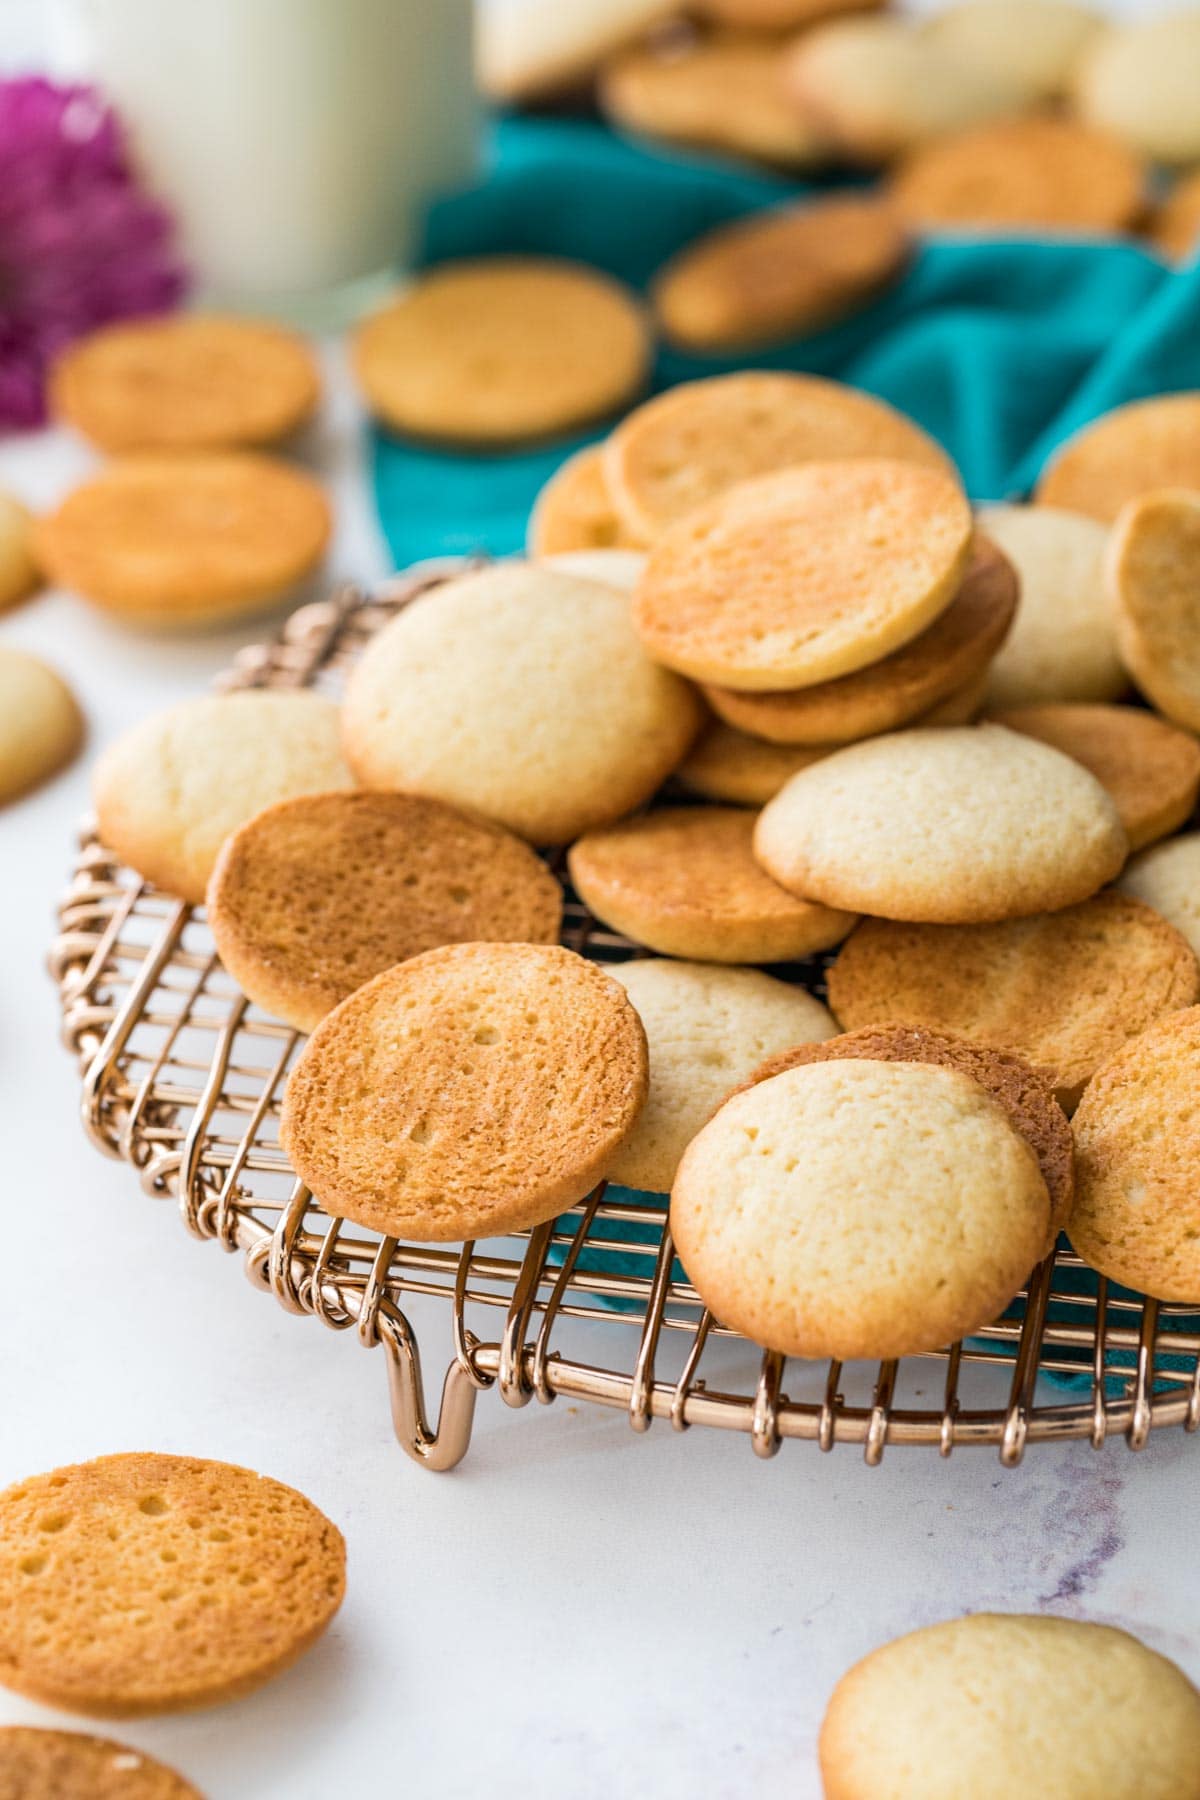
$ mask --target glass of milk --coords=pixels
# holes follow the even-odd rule
[[[387,285],[412,253],[422,212],[432,196],[469,178],[476,158],[476,118],[472,79],[471,0],[83,0],[84,46],[92,74],[123,115],[147,181],[175,211],[186,256],[207,301],[283,314],[309,326],[339,326]]]

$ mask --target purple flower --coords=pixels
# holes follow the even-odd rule
[[[113,318],[165,311],[178,302],[185,288],[184,271],[173,250],[170,215],[141,188],[132,171],[120,122],[94,89],[80,85],[60,86],[38,77],[0,81],[0,426],[33,426],[44,418],[45,375],[55,355],[71,341]]]

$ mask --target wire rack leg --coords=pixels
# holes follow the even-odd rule
[[[378,1333],[386,1351],[393,1426],[400,1445],[413,1459],[429,1470],[442,1473],[455,1467],[465,1456],[471,1437],[477,1389],[468,1370],[457,1359],[450,1364],[443,1387],[440,1410],[435,1428],[431,1430],[426,1418],[419,1349],[407,1319],[393,1307],[379,1313]]]

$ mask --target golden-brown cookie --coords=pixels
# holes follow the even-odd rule
[[[207,889],[208,921],[224,966],[254,1002],[303,1031],[311,1031],[330,1009],[375,975],[409,957],[444,944],[474,941],[557,943],[562,913],[561,886],[542,860],[522,841],[499,827],[468,817],[435,800],[401,793],[338,791],[284,800],[258,814],[225,840]]]
[[[976,537],[963,582],[952,601],[923,632],[885,657],[853,673],[807,687],[775,693],[747,693],[706,684],[704,695],[719,717],[742,730],[781,744],[826,745],[849,742],[911,723],[981,677],[1006,636],[1018,607],[1018,580],[1010,562],[984,538]]]
[[[800,747],[770,743],[716,720],[704,731],[676,772],[676,779],[690,791],[709,800],[759,808],[776,793],[792,775],[827,752],[823,747]]]
[[[74,1731],[12,1726],[0,1728],[0,1800],[202,1800],[199,1790],[174,1771],[143,1752],[112,1740]]]
[[[1200,730],[1200,492],[1164,490],[1145,494],[1122,509],[1110,540],[1107,561],[1108,584],[1114,612],[1117,642],[1122,658],[1142,691],[1170,720],[1193,731]]]
[[[634,597],[633,624],[653,658],[700,681],[748,691],[773,691],[823,682],[876,662],[921,633],[946,608],[962,584],[971,549],[972,521],[964,495],[950,476],[909,463],[862,460],[806,464],[740,484],[667,531],[653,547]]]
[[[1055,747],[1086,767],[1107,790],[1115,803],[1132,852],[1174,831],[1191,816],[1200,786],[1200,745],[1194,737],[1137,707],[1061,703],[1027,707],[992,715],[995,722]]]
[[[644,1030],[623,989],[600,967],[558,946],[477,943],[435,949],[382,973],[323,1019],[289,1077],[282,1110],[281,1140],[296,1170],[328,1211],[389,1235],[436,1242],[487,1237],[531,1227],[582,1199],[609,1170],[613,1157],[634,1126],[647,1095],[648,1065]]]
[[[952,464],[938,445],[911,421],[871,395],[818,377],[773,371],[747,371],[679,385],[636,408],[611,434],[604,448],[604,474],[612,502],[632,542],[650,545],[663,531],[740,481],[807,462],[855,458],[903,460],[952,474]]]
[[[990,667],[987,695],[995,707],[1012,707],[1047,701],[1109,701],[1128,691],[1128,678],[1120,662],[1102,567],[1109,531],[1095,518],[1040,505],[988,505],[977,513],[978,529],[996,543],[1016,568],[1020,585],[1020,601],[1014,625]]]
[[[33,554],[33,518],[28,509],[10,493],[0,491],[0,612],[5,611],[28,596],[39,583],[41,576]]]
[[[67,348],[53,366],[50,383],[51,410],[106,452],[214,449],[266,445],[287,436],[312,416],[321,394],[316,358],[300,335],[265,320],[188,313],[109,324]]]
[[[902,217],[920,229],[966,226],[983,228],[1118,233],[1132,226],[1142,211],[1145,172],[1137,155],[1106,132],[1066,117],[1034,115],[989,122],[920,146],[902,163],[889,184],[889,197]]]
[[[510,256],[449,263],[424,274],[392,302],[360,325],[352,342],[352,362],[367,403],[377,418],[397,432],[438,441],[499,445],[536,439],[579,427],[618,409],[642,387],[649,364],[650,340],[643,310],[632,294],[613,279],[584,265],[551,258]]]
[[[1158,488],[1200,488],[1200,392],[1181,392],[1130,403],[1113,410],[1080,430],[1054,455],[1037,483],[1037,503],[1086,514],[1105,522],[1112,522],[1126,503]]]
[[[894,209],[874,195],[849,195],[790,204],[733,221],[692,242],[658,273],[651,295],[661,332],[679,347],[700,352],[753,349],[823,329],[866,305],[899,276],[911,252],[908,234]]]
[[[1196,1099],[1200,1086],[1200,1007],[1192,1006],[1161,1018],[1110,1057],[1088,1083],[1074,1118],[1079,1202],[1069,1230],[1074,1248],[1088,1263],[1115,1281],[1168,1301],[1200,1303],[1200,1132],[1197,1127]]]
[[[1160,253],[1170,261],[1182,263],[1190,261],[1200,241],[1200,170],[1180,179],[1161,202],[1153,210],[1149,225],[1149,236]]]
[[[573,454],[563,463],[538,494],[528,523],[527,546],[529,557],[540,560],[558,554],[626,546],[631,542],[615,514],[605,481],[602,445],[591,445]]]
[[[39,659],[15,647],[0,644],[0,804],[21,795],[64,767],[77,753],[84,735],[84,719],[73,693],[57,673]]]
[[[21,1481],[0,1495],[0,1683],[48,1705],[101,1717],[128,1717],[216,1704],[239,1697],[288,1667],[320,1637],[342,1601],[345,1583],[345,1547],[340,1533],[308,1499],[281,1483],[227,1463],[178,1456],[132,1453],[102,1457]]]
[[[279,460],[247,452],[182,452],[127,457],[110,463],[76,489],[35,527],[35,553],[51,581],[74,591],[114,615],[141,625],[188,628],[226,623],[286,598],[301,580],[314,572],[324,556],[331,529],[330,507],[320,486],[310,475]]]
[[[751,853],[755,814],[734,807],[700,806],[663,809],[583,836],[567,857],[571,880],[582,901],[607,925],[661,954],[721,963],[771,963],[802,958],[841,942],[854,923],[854,915],[794,899],[761,871]]]
[[[864,921],[848,940],[829,973],[830,1006],[846,1030],[887,1022],[952,1032],[982,1044],[1018,1055],[1051,1082],[1068,1111],[1095,1069],[1120,1046],[1165,1014],[1193,1005],[1200,996],[1200,965],[1183,936],[1142,902],[1112,890],[1062,911],[1000,924],[957,926],[910,925],[875,919]]]

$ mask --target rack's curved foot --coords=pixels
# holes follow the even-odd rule
[[[404,1315],[390,1309],[380,1312],[377,1323],[378,1335],[386,1350],[393,1426],[399,1443],[414,1460],[437,1473],[452,1469],[464,1458],[470,1442],[478,1386],[469,1371],[458,1359],[451,1363],[446,1375],[436,1427],[431,1432],[426,1418],[419,1351],[413,1334]]]

